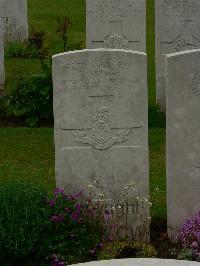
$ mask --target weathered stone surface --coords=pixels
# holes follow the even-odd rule
[[[179,231],[181,226],[186,219],[191,217],[200,210],[200,132],[200,75],[200,50],[193,50],[167,55],[166,75],[167,81],[166,97],[167,101],[167,177],[168,199],[168,229],[169,235],[174,241],[176,232]]]
[[[186,50],[195,49],[200,47],[200,0],[155,0],[156,10],[156,17],[155,21],[156,25],[156,57],[157,81],[156,85],[157,89],[157,100],[163,111],[165,111],[166,103],[166,97],[165,64],[165,54],[169,54]]]
[[[146,52],[146,0],[87,0],[86,3],[87,10],[86,14],[86,28],[87,44],[87,48],[100,48],[123,49],[129,49],[137,51]]]
[[[115,260],[99,261],[92,262],[79,264],[75,264],[78,266],[195,266],[199,265],[198,262],[184,261],[176,260],[158,259],[144,259],[140,258],[138,259],[119,259]]]
[[[2,93],[4,81],[5,76],[4,65],[4,48],[3,31],[3,27],[2,20],[0,20],[0,94]],[[2,9],[2,4],[0,1],[0,15],[1,17]]]
[[[2,2],[3,14],[2,18],[4,23],[4,42],[6,43],[12,41],[23,41],[28,38],[28,29],[27,8],[27,0],[0,0]]]
[[[95,49],[72,52],[56,55],[53,58],[54,105],[55,143],[56,177],[56,182],[58,187],[63,187],[68,193],[78,191],[82,188],[87,189],[87,186],[92,183],[94,178],[98,178],[101,189],[105,196],[106,200],[115,202],[122,199],[123,189],[130,184],[135,183],[136,189],[135,193],[140,196],[148,197],[148,117],[147,87],[146,74],[146,54],[122,50],[115,50]]]

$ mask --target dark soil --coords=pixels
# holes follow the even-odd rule
[[[167,232],[167,224],[166,220],[157,219],[156,221],[152,221],[151,226],[151,243],[157,251],[158,252],[157,256],[158,258],[167,259],[176,259],[176,257],[170,254],[170,250],[171,250],[174,248],[176,248],[176,245],[171,242],[168,237]]]
[[[136,256],[138,252],[138,250],[130,247],[126,247],[114,258],[118,259],[123,258],[132,258],[136,257]]]

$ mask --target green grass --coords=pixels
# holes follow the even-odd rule
[[[34,129],[24,128],[0,128],[0,138],[1,142],[0,151],[0,179],[11,179],[28,180],[34,183],[39,183],[45,186],[50,192],[55,186],[54,161],[53,128],[38,128]],[[165,166],[164,149],[165,129],[151,129],[149,133],[150,141],[150,177],[151,183],[150,187],[152,196],[153,206],[152,213],[154,218],[164,218],[166,214],[165,177]],[[159,188],[159,192],[154,195],[154,188]]]
[[[148,64],[148,78],[149,96],[149,100],[150,104],[155,103],[156,94],[155,83],[155,6],[154,1],[156,0],[148,0],[146,1],[147,5],[147,44]]]
[[[0,128],[0,138],[1,142],[0,149],[0,180],[7,179],[28,180],[34,183],[39,183],[47,187],[50,192],[55,186],[54,161],[53,130],[49,128],[40,128],[36,129],[22,128]]]
[[[0,128],[0,179],[27,179],[33,182],[40,183],[46,186],[50,190],[55,186],[54,163],[53,129],[45,128],[36,129],[20,128]],[[85,47],[85,0],[28,0],[28,8],[29,26],[33,25],[36,29],[45,31],[47,37],[46,46],[48,46],[51,55],[62,51],[62,43],[55,34],[57,24],[56,19],[65,16],[70,18],[73,25],[69,35],[69,45],[70,49],[75,49],[75,47]],[[150,158],[150,188],[153,204],[152,214],[154,218],[166,218],[166,208],[165,153],[165,129],[157,127],[155,123],[153,128],[149,130]],[[155,37],[154,24],[154,0],[147,0],[147,38],[148,70],[149,102],[151,105],[155,103],[155,46],[154,41]],[[6,85],[8,90],[15,86],[17,81],[22,77],[31,73],[36,72],[40,69],[40,64],[38,59],[18,59],[8,58],[5,60],[6,74]],[[159,121],[157,117],[152,115],[153,121]],[[159,188],[159,192],[154,193],[154,188]]]

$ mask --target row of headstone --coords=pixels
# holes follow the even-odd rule
[[[4,63],[4,47],[7,43],[12,42],[18,41],[22,42],[28,38],[28,29],[27,8],[27,0],[0,0],[0,95],[3,88],[5,76]]]
[[[101,48],[124,49],[145,52],[146,50],[146,0],[87,0],[86,3],[87,48]],[[157,101],[164,113],[166,109],[166,92],[165,69],[165,55],[172,53],[190,49],[194,49],[200,47],[200,0],[155,0],[156,49],[156,89]]]
[[[122,194],[122,188],[134,182],[137,189],[136,193],[143,197],[149,198],[148,139],[148,121],[147,116],[148,108],[146,72],[147,66],[146,54],[138,51],[145,51],[146,19],[145,0],[87,0],[87,46],[94,49],[55,55],[53,60],[54,104],[55,128],[56,170],[57,186],[63,187],[69,192],[74,192],[89,185],[95,177],[99,180],[106,199],[119,200]],[[167,87],[167,179],[168,201],[168,232],[171,239],[175,240],[175,236],[184,220],[191,217],[194,213],[200,209],[200,159],[199,155],[200,129],[198,123],[199,119],[200,75],[200,51],[190,51],[165,56],[169,53],[198,47],[198,27],[196,19],[199,12],[198,2],[194,0],[156,0],[156,19],[159,19],[160,27],[156,21],[157,34],[160,35],[156,42],[157,60],[157,83],[162,83],[164,95]],[[163,108],[165,108],[165,95],[163,99]],[[167,56],[167,67],[164,66]],[[107,49],[95,49],[101,47]],[[119,49],[125,50],[109,50],[111,49]]]
[[[155,0],[155,9],[156,41],[156,78],[157,100],[163,112],[165,112],[166,108],[166,90],[165,67],[165,55],[168,54],[182,51],[200,48],[200,0]]]

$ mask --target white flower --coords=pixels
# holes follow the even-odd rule
[[[88,185],[88,189],[90,190],[94,190],[95,189],[93,185]]]
[[[104,198],[104,194],[100,193],[99,192],[98,196],[100,199]]]
[[[151,221],[151,217],[150,216],[146,217],[145,221],[146,220],[147,221]]]
[[[147,197],[146,199],[145,197],[141,199],[142,202],[147,203],[148,202]]]

